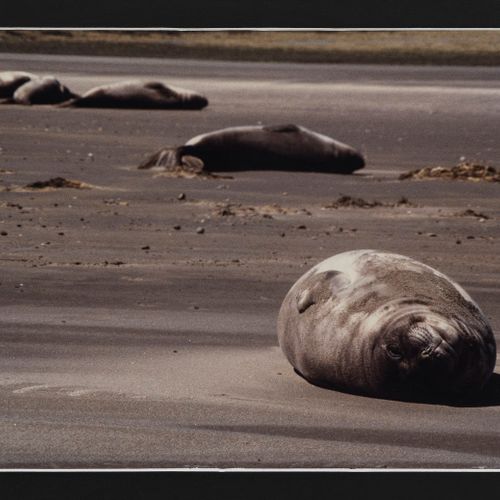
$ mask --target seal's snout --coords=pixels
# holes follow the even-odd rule
[[[351,173],[364,167],[366,163],[364,156],[358,151],[350,147],[342,156],[343,163],[345,166],[346,173]]]
[[[349,159],[349,161],[353,169],[356,170],[363,168],[366,164],[364,156],[359,153],[360,152],[354,151],[350,154]]]
[[[417,389],[431,393],[437,393],[449,390],[451,385],[451,380],[456,369],[456,365],[454,357],[449,355],[446,350],[439,346],[431,346],[422,350],[419,355],[411,364],[411,368],[408,370],[406,378],[410,386],[414,386]]]
[[[357,152],[353,155],[353,160],[354,166],[356,170],[359,169],[364,168],[365,164],[366,166],[366,161],[364,156],[361,154]]]
[[[435,346],[427,346],[421,350],[420,355],[421,358],[426,359],[432,357],[434,354],[435,356],[435,350],[436,350]]]
[[[204,108],[204,107],[208,106],[208,99],[206,97],[202,96],[200,96],[198,102],[200,109]]]
[[[205,96],[199,95],[191,95],[186,99],[185,100],[185,106],[189,107],[192,109],[202,109],[208,106],[208,100]]]
[[[445,341],[438,331],[422,322],[418,322],[410,327],[407,333],[400,338],[401,342],[400,350],[401,354],[398,359],[399,382],[408,388],[423,393],[438,393],[449,390],[453,376],[457,368],[457,356],[452,346]]]
[[[427,345],[422,347],[419,353],[419,358],[424,361],[435,359],[441,359],[447,357],[452,357],[452,349],[450,345],[444,342],[442,338],[438,337],[437,339],[433,339],[433,341]]]

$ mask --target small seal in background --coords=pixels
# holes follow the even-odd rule
[[[64,104],[65,107],[108,108],[149,109],[187,109],[198,110],[208,106],[208,98],[194,91],[168,85],[160,81],[130,80],[96,87],[73,99]]]
[[[12,98],[15,91],[21,86],[30,80],[38,78],[38,76],[34,74],[28,72],[18,71],[6,71],[4,72],[0,72],[0,99],[8,99]]]
[[[244,126],[228,128],[211,132],[194,137],[182,146],[162,148],[144,161],[138,168],[164,167],[165,170],[183,168],[189,169],[198,168],[207,171],[274,170],[322,172],[348,174],[364,167],[365,160],[362,154],[353,147],[303,127],[292,124],[273,126]]]
[[[16,104],[29,105],[39,105],[58,104],[72,98],[77,96],[72,92],[58,80],[52,76],[36,77],[28,81],[19,87],[14,93],[12,97],[12,102]]]

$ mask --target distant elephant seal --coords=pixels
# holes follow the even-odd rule
[[[160,166],[170,169],[181,167],[193,168],[197,165],[207,171],[273,170],[315,171],[348,174],[363,167],[365,162],[361,153],[349,146],[324,135],[312,131],[304,127],[291,124],[274,126],[244,126],[228,128],[200,135],[190,139],[184,146],[165,148],[158,151],[141,164],[138,168],[148,168]]]
[[[36,78],[29,81],[20,86],[14,93],[12,99],[14,103],[26,105],[47,104],[57,104],[68,100],[76,95],[55,78],[51,76],[44,76],[46,77]]]
[[[0,72],[0,99],[12,98],[13,94],[20,86],[33,79],[39,78],[37,76],[31,73],[19,71],[8,71],[4,72]]]
[[[404,256],[372,250],[359,250],[338,254],[318,264],[299,279],[287,294],[281,307],[278,320],[278,335],[280,346],[296,371],[313,384],[374,396],[410,399],[417,396],[460,397],[476,394],[487,382],[495,366],[496,347],[491,328],[478,306],[460,286],[433,268]]]
[[[208,100],[202,95],[193,91],[167,85],[160,81],[131,80],[93,88],[82,95],[65,104],[72,107],[150,109],[202,109],[208,105]]]

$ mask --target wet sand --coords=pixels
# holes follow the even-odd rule
[[[430,165],[455,165],[460,156],[493,162],[500,158],[497,134],[500,70],[463,68],[414,68],[345,66],[220,63],[212,65],[187,61],[94,60],[53,56],[43,65],[76,91],[134,75],[158,76],[208,94],[210,106],[204,111],[153,111],[95,110],[5,106],[0,107],[0,236],[2,277],[0,281],[0,437],[1,467],[498,467],[500,462],[499,397],[494,393],[475,406],[466,407],[378,400],[313,387],[295,374],[277,346],[276,319],[282,299],[295,280],[317,262],[338,252],[358,248],[376,248],[406,254],[441,270],[461,283],[482,308],[496,333],[500,331],[498,183],[440,180],[397,180],[401,172]],[[301,124],[363,149],[369,158],[367,168],[352,176],[261,171],[233,173],[232,179],[173,178],[135,169],[143,158],[160,146],[182,143],[200,132],[256,122]],[[5,69],[40,70],[42,63],[36,56],[0,56]],[[64,188],[26,189],[26,184],[58,177],[85,183],[85,189]],[[342,194],[382,203],[371,208],[330,207]],[[393,206],[404,196],[410,203]]]

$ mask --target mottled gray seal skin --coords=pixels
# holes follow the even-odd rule
[[[209,104],[207,98],[197,92],[167,85],[160,81],[131,80],[93,88],[82,95],[68,102],[64,106],[78,107],[101,108],[157,109],[191,109],[196,110],[204,108]]]
[[[206,171],[265,170],[313,171],[348,174],[365,166],[365,161],[361,153],[352,147],[301,126],[291,124],[274,126],[245,126],[228,128],[200,135],[189,140],[185,145],[178,147],[163,148],[144,161],[138,168],[164,167],[168,169],[184,166],[190,167],[194,160]]]
[[[12,101],[17,104],[27,105],[46,104],[58,104],[74,97],[76,95],[55,78],[51,76],[32,79],[20,86],[13,94]]]
[[[422,396],[452,398],[473,396],[481,390],[493,372],[496,359],[496,346],[491,328],[478,306],[461,287],[443,274],[424,264],[400,255],[372,250],[357,250],[336,255],[320,263],[300,278],[287,294],[281,307],[278,320],[278,337],[281,348],[292,365],[305,379],[314,384],[367,395],[400,399],[411,399]]]
[[[16,90],[21,86],[30,80],[38,78],[37,76],[31,73],[19,71],[7,71],[3,72],[0,72],[0,99],[7,99],[11,98]]]

